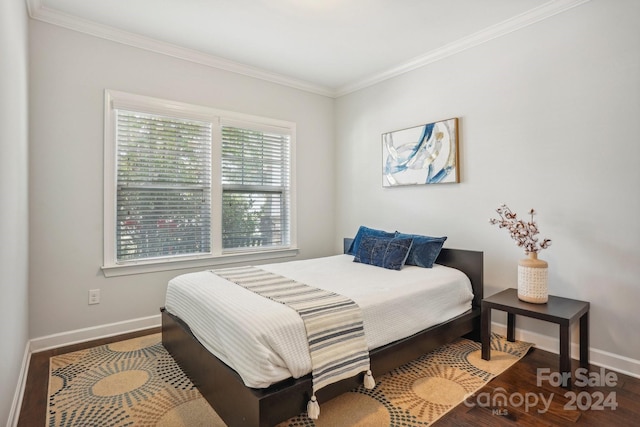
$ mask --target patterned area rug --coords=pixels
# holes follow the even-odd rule
[[[221,427],[226,426],[173,360],[160,343],[160,333],[52,357],[50,362],[48,426],[176,426],[200,426]],[[308,426],[426,426],[432,423],[499,374],[514,364],[527,353],[532,344],[521,342],[509,342],[499,335],[493,335],[491,361],[481,360],[480,343],[462,339],[442,347],[377,379],[377,385],[372,391],[361,387],[322,404],[319,420],[310,420],[303,414],[281,423],[279,427]]]

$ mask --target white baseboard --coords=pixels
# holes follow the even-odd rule
[[[117,335],[161,326],[161,315],[156,315],[88,328],[66,332],[33,339],[30,342],[29,352],[25,352],[25,359],[22,363],[27,365],[31,353]],[[640,378],[640,360],[630,358],[591,347],[589,351],[589,359],[591,364],[607,368],[632,377]],[[559,339],[521,329],[516,328],[516,339],[534,343],[540,349],[557,354],[559,353]],[[506,335],[506,325],[492,322],[492,331]],[[577,343],[571,343],[571,352],[572,358],[579,359],[579,348]],[[24,376],[22,382],[26,381],[26,369],[23,365]]]
[[[16,389],[10,410],[7,422],[7,427],[16,427],[18,423],[22,402],[29,368],[31,352],[30,351],[30,343],[26,342],[25,349],[21,367],[18,379],[18,385]]]
[[[30,351],[32,353],[93,340],[104,338],[161,326],[161,314],[151,316],[87,328],[70,331],[32,339],[30,342]]]
[[[640,360],[630,358],[590,347],[589,352],[589,363],[595,365],[599,366],[627,375],[640,379]],[[557,354],[559,354],[559,339],[540,334],[522,329],[516,328],[516,339],[528,342],[534,343],[537,348]],[[492,322],[492,331],[499,334],[506,336],[506,325],[498,323]],[[571,357],[575,359],[579,359],[579,343],[571,342]]]

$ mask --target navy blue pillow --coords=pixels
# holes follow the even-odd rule
[[[404,238],[413,238],[413,244],[406,261],[406,265],[414,265],[426,268],[432,268],[447,238],[446,236],[442,237],[435,237],[409,234],[405,234],[397,232],[395,237]]]
[[[356,235],[349,248],[346,253],[355,256],[358,250],[361,241],[364,236],[383,237],[395,237],[396,233],[392,232],[388,232],[381,230],[374,229],[363,226],[360,226]]]
[[[354,262],[362,263],[381,267],[394,270],[400,270],[404,265],[412,245],[412,238],[378,237],[364,235],[361,240],[357,251],[354,258]]]

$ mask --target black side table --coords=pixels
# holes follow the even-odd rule
[[[560,329],[560,372],[564,375],[568,374],[571,379],[570,327],[576,320],[580,320],[580,366],[588,369],[589,333],[589,313],[590,303],[566,298],[549,295],[548,303],[542,304],[527,303],[518,299],[516,289],[510,288],[482,300],[481,308],[482,358],[490,361],[491,314],[491,310],[495,309],[507,312],[507,341],[515,341],[515,315],[521,315],[558,324]],[[571,381],[566,382],[566,388],[571,388]]]

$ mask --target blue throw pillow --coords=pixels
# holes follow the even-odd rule
[[[442,237],[435,237],[409,234],[405,234],[397,232],[396,236],[400,238],[413,238],[413,244],[406,261],[406,265],[414,265],[426,268],[432,268],[447,238],[446,236]]]
[[[361,241],[364,236],[383,237],[395,237],[396,233],[392,232],[388,232],[381,230],[374,229],[363,226],[360,226],[357,233],[348,250],[347,254],[355,256],[358,250]]]
[[[394,270],[400,270],[404,265],[412,245],[412,238],[378,237],[364,235],[361,240],[357,251],[354,258],[354,262],[362,263],[381,267]]]

